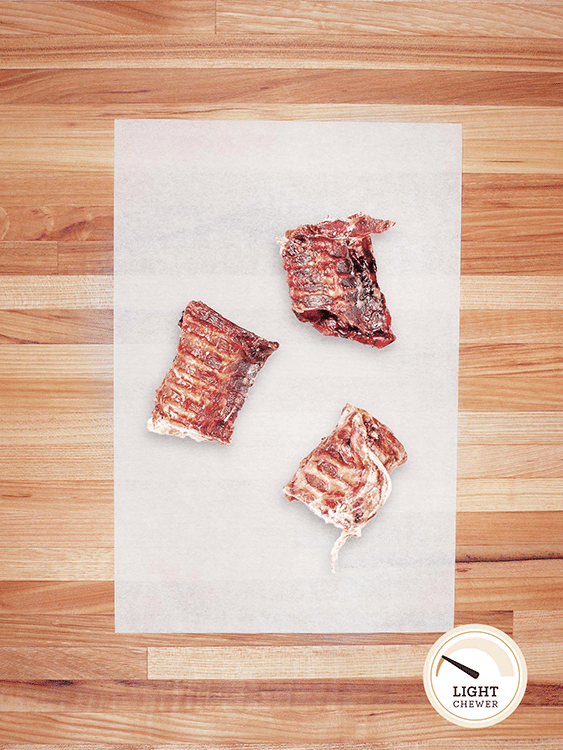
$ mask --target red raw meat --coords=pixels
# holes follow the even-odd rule
[[[187,306],[179,322],[181,333],[176,358],[156,393],[155,406],[147,426],[150,431],[182,437],[188,436],[198,441],[213,440],[223,444],[230,443],[236,417],[244,402],[257,374],[268,358],[280,345],[276,342],[268,341],[228,320],[202,302],[192,301]]]
[[[307,456],[302,460],[294,476],[283,490],[289,501],[298,500],[306,504],[314,513],[330,523],[343,530],[332,550],[331,566],[334,571],[339,549],[350,536],[360,536],[362,527],[374,517],[391,492],[390,472],[408,459],[404,447],[387,427],[366,411],[347,404],[334,431],[327,437]]]
[[[396,340],[391,328],[391,317],[376,278],[376,263],[372,251],[371,234],[383,232],[394,226],[394,222],[376,219],[359,213],[345,219],[326,220],[317,224],[300,225],[297,229],[287,231],[284,238],[278,240],[292,300],[292,309],[299,320],[310,323],[325,335],[338,336],[381,348]]]

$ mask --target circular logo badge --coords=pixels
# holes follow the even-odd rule
[[[513,712],[519,704],[525,692],[527,681],[527,668],[522,652],[513,640],[503,632],[490,626],[474,624],[455,628],[439,638],[429,651],[424,666],[424,686],[429,700],[438,713],[452,723],[465,727],[480,728],[493,725],[503,720]]]

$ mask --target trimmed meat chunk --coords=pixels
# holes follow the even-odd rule
[[[289,501],[299,500],[307,505],[314,513],[343,531],[333,547],[331,555],[331,567],[334,572],[339,549],[350,536],[360,536],[363,526],[377,514],[391,492],[390,472],[408,459],[404,447],[388,428],[366,411],[347,404],[334,431],[322,440],[316,448],[302,460],[294,476],[283,490]]]

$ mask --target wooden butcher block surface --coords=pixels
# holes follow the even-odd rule
[[[0,15],[0,748],[87,747],[313,749],[484,750],[563,747],[563,4],[554,1],[318,0],[1,0]],[[469,730],[444,721],[427,702],[421,678],[425,655],[440,634],[256,635],[128,635],[113,633],[112,327],[113,125],[115,118],[329,119],[461,123],[463,127],[463,181],[457,521],[456,624],[487,623],[513,635],[528,661],[529,683],[521,705],[507,720],[487,729]]]

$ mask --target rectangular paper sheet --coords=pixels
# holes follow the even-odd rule
[[[438,632],[453,627],[454,588],[461,183],[461,125],[352,122],[117,120],[115,134],[115,628],[121,632]],[[390,310],[396,341],[381,350],[352,341],[326,336],[294,317],[276,238],[299,225],[359,212],[396,222],[391,230],[372,237],[380,285]],[[176,355],[181,313],[190,300],[201,300],[237,324],[281,345],[261,370],[236,421],[231,446],[158,435],[146,430],[157,389]],[[289,503],[282,491],[304,457],[333,430],[347,402],[364,409],[389,426],[408,451],[408,462],[393,472],[391,496],[375,518],[341,548],[335,575],[330,570],[330,551],[340,532],[297,502]]]

